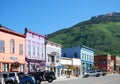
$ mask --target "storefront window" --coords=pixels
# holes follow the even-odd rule
[[[19,71],[22,72],[24,71],[24,66],[25,65],[21,64],[19,66]]]
[[[2,66],[2,71],[3,71],[7,72],[8,70],[8,63],[3,63]]]

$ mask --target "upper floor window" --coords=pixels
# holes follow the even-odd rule
[[[106,59],[103,59],[103,64],[106,64]]]
[[[37,57],[39,57],[40,53],[39,55],[40,48],[39,50],[39,45],[37,48]]]
[[[44,44],[41,44],[41,57],[45,56],[44,55]]]
[[[66,53],[63,53],[63,57],[67,57]]]
[[[84,59],[84,53],[82,53],[82,59]]]
[[[100,58],[99,63],[102,64],[102,59],[101,60]]]
[[[89,60],[89,55],[87,55],[87,60]]]
[[[78,54],[76,53],[74,53],[74,58],[77,58],[78,56]]]
[[[59,59],[60,59],[59,55],[57,56],[56,57],[56,62],[59,63]]]
[[[19,54],[22,55],[23,55],[23,44],[19,44]]]
[[[28,40],[27,43],[27,56],[30,57],[31,57],[31,41]]]
[[[0,52],[5,52],[5,44],[4,40],[0,40]]]
[[[33,46],[33,56],[35,56],[35,46]]]
[[[13,39],[11,39],[10,42],[10,53],[13,54],[14,54],[15,50],[15,43]]]
[[[56,62],[54,60],[54,56],[51,56],[51,62]]]
[[[85,61],[87,58],[87,56],[85,52]]]
[[[32,57],[35,57],[35,42],[32,42]]]
[[[51,58],[52,57],[48,55],[48,62],[50,62]]]

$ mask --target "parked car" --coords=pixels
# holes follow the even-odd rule
[[[46,80],[50,83],[54,80],[56,79],[55,74],[53,71],[48,72],[50,71],[45,71],[47,72],[43,72],[44,76],[45,76],[45,80]],[[44,80],[44,79],[43,78],[43,80]]]
[[[14,84],[12,83],[16,84],[19,84],[19,80],[18,76],[16,72],[2,72],[1,75],[2,78],[3,76],[5,84]]]
[[[90,70],[92,71],[85,72],[83,76],[83,77],[87,77],[92,76],[99,77],[100,75],[101,74],[96,71],[98,70]]]
[[[18,84],[36,84],[35,78],[33,76],[23,75],[25,76],[21,76],[20,79],[20,83]]]
[[[3,76],[2,76],[0,72],[0,84],[5,84]]]
[[[35,79],[37,84],[39,84],[43,81],[48,81],[48,83],[50,83],[54,80],[56,79],[55,74],[54,72],[50,71],[51,72],[47,71],[43,71],[45,72],[32,72],[28,75],[34,76]]]
[[[19,79],[25,75],[25,73],[23,72],[19,72],[18,75]]]

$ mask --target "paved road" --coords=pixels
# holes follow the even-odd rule
[[[98,77],[94,77],[84,78],[80,78],[70,79],[64,80],[60,80],[52,81],[54,82],[50,84],[120,84],[120,74],[116,74],[114,75],[110,75]]]

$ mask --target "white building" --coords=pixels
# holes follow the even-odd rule
[[[60,60],[61,56],[61,45],[59,44],[48,41],[47,40],[46,47],[46,70],[53,71],[54,71],[57,78],[61,77],[61,73],[60,69],[62,68]]]

